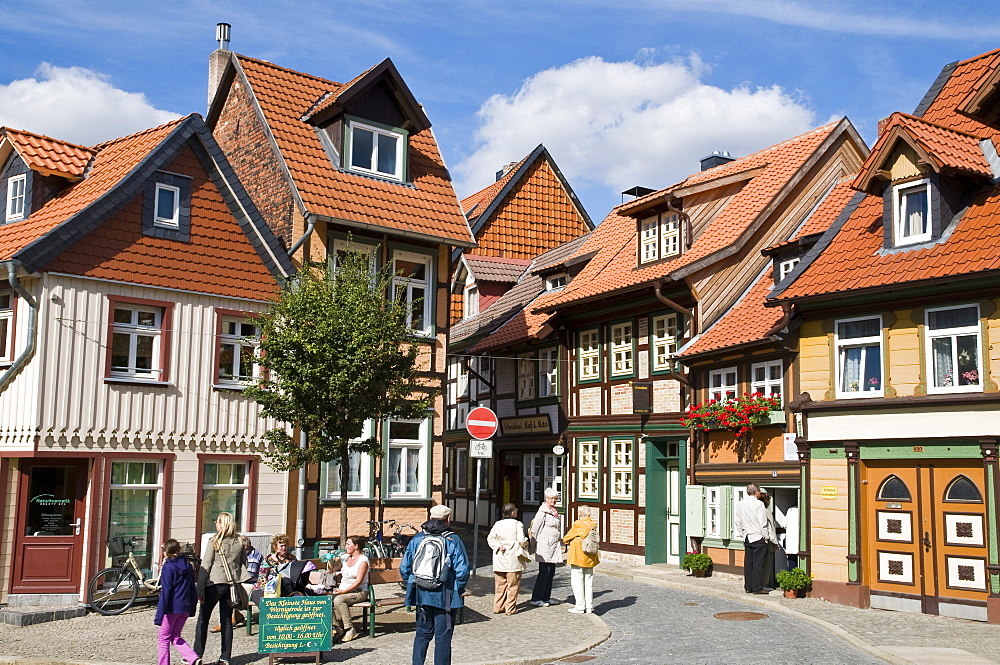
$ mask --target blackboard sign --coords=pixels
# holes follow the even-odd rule
[[[332,596],[296,596],[296,597],[262,598],[260,604],[260,626],[258,652],[265,653],[316,652],[330,650],[332,642]]]
[[[652,414],[652,382],[635,382],[631,382],[633,402],[633,414]]]

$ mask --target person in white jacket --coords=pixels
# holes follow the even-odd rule
[[[515,614],[521,577],[527,561],[531,561],[527,549],[529,541],[524,532],[523,523],[517,520],[517,507],[509,502],[502,507],[501,513],[503,518],[494,524],[486,540],[493,551],[493,566],[495,585],[494,613],[511,615]]]

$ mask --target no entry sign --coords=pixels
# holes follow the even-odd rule
[[[489,439],[495,434],[498,426],[498,420],[496,415],[491,409],[484,407],[477,407],[470,412],[467,418],[467,430],[473,438],[482,440]]]

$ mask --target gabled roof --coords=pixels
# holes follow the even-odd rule
[[[195,150],[245,234],[273,276],[290,275],[295,271],[280,243],[261,218],[199,115],[193,114],[184,118],[94,147],[92,162],[84,179],[68,187],[24,220],[0,225],[0,260],[17,259],[30,272],[44,269],[45,265],[102,224],[110,216],[135,199],[142,191],[152,174],[175,158],[180,148],[194,139]]]
[[[395,235],[462,246],[474,246],[473,241],[430,126],[409,134],[408,184],[345,171],[332,164],[317,132],[323,131],[302,118],[307,114],[314,120],[320,108],[337,101],[346,90],[352,95],[371,77],[387,71],[391,63],[385,62],[360,76],[348,86],[233,53],[222,79],[222,90],[238,77],[251,95],[272,138],[302,208],[301,212],[359,228],[367,228]],[[209,126],[213,125],[226,101],[227,94],[216,94],[208,118]]]
[[[9,149],[16,151],[28,168],[46,175],[55,175],[74,181],[82,179],[86,168],[95,153],[93,149],[37,134],[5,127],[0,129],[0,164],[7,159]]]
[[[516,282],[527,266],[531,265],[532,261],[520,259],[508,259],[496,257],[465,255],[463,259],[477,281],[487,281],[509,283]]]
[[[677,355],[685,359],[730,347],[766,341],[765,335],[779,322],[783,315],[780,309],[769,308],[765,306],[765,299],[773,283],[773,272],[768,268],[758,278],[746,294],[724,315],[713,325]]]
[[[983,138],[990,137],[995,139],[1000,137],[1000,130],[986,125],[980,120],[960,111],[969,103],[1000,65],[1000,49],[996,49],[972,58],[945,66],[940,75],[913,114],[927,121],[957,131],[964,132]]]
[[[577,251],[581,254],[597,250],[596,254],[576,278],[559,295],[536,307],[551,311],[558,307],[608,297],[614,294],[642,288],[664,279],[677,280],[739,251],[781,199],[794,185],[796,175],[821,158],[827,148],[844,135],[860,146],[864,145],[846,118],[735,161],[691,176],[680,183],[615,208],[591,235],[587,243]],[[637,219],[624,213],[641,214],[641,210],[674,196],[679,191],[696,187],[705,192],[714,182],[726,187],[744,181],[742,187],[701,231],[688,249],[675,259],[637,267]]]
[[[963,173],[974,177],[987,179],[992,177],[992,172],[980,145],[980,138],[967,133],[949,129],[906,114],[897,112],[892,114],[883,127],[882,133],[860,172],[855,187],[869,192],[887,161],[893,158],[895,147],[900,142],[907,144],[915,151],[920,159],[928,164],[937,172],[948,170]]]

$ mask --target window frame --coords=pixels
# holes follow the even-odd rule
[[[649,327],[650,333],[650,352],[653,373],[669,373],[671,368],[670,358],[676,353],[679,342],[679,338],[682,334],[682,326],[681,315],[675,312],[651,316]],[[662,320],[666,321],[672,319],[674,335],[659,337],[657,330],[658,322]],[[667,362],[660,364],[659,359],[660,355],[658,350],[661,345],[674,349],[666,354]],[[670,323],[664,323],[664,331],[669,331]]]
[[[682,251],[683,230],[680,215],[673,212],[658,213],[638,220],[637,237],[637,264],[643,265],[680,256]]]
[[[172,337],[172,323],[174,303],[110,295],[106,297],[108,305],[105,371],[104,378],[106,382],[122,382],[161,385],[167,385],[170,380],[170,356]],[[150,369],[151,378],[136,377],[135,372],[115,371],[112,366],[113,342],[116,327],[123,327],[135,324],[117,324],[114,320],[115,310],[120,307],[124,309],[135,309],[139,311],[152,311],[159,310],[159,324],[155,338],[153,357],[154,364],[158,361],[158,366]],[[124,329],[118,334],[138,334],[138,331],[132,332]],[[130,357],[133,346],[130,341]]]
[[[335,275],[338,269],[338,255],[339,251],[368,254],[370,274],[374,277],[378,269],[379,263],[379,244],[375,242],[369,242],[365,239],[353,236],[350,238],[338,232],[331,232],[328,237],[327,246],[327,260],[331,267],[331,272]]]
[[[408,134],[406,130],[346,116],[345,129],[345,144],[347,148],[344,152],[344,167],[347,171],[398,182],[406,182],[407,170],[405,162],[408,149]],[[372,168],[357,166],[353,163],[355,144],[354,129],[373,133],[371,160]],[[391,137],[396,140],[395,151],[396,171],[391,173],[381,171],[377,169],[378,161],[379,143],[377,139],[379,135]]]
[[[597,327],[579,331],[577,335],[577,360],[578,383],[593,383],[602,381],[601,344],[601,327]],[[593,338],[592,346],[584,347],[585,338]],[[591,373],[585,373],[586,369],[591,369]]]
[[[162,533],[166,476],[165,472],[166,462],[163,458],[135,457],[116,457],[108,460],[107,505],[108,530],[105,539],[113,537],[111,531],[111,511],[114,504],[112,493],[117,490],[153,490],[154,519],[149,531],[153,533],[153,540],[146,539],[146,554],[150,559],[149,571],[157,571],[160,565],[157,546],[158,535]],[[114,483],[114,467],[118,464],[156,464],[156,483]],[[106,561],[111,565],[111,560],[109,556]],[[141,559],[143,555],[136,555]]]
[[[436,291],[435,267],[436,263],[433,255],[393,247],[390,257],[392,268],[391,292],[389,297],[396,298],[397,289],[406,288],[405,300],[408,305],[406,325],[416,334],[423,337],[433,337],[435,329],[435,323],[433,316]],[[396,267],[396,260],[401,260],[424,264],[426,279],[422,280],[416,280],[398,275]],[[414,299],[410,291],[414,286],[424,289],[425,293],[422,304],[423,308],[422,314],[425,324],[423,328],[418,329],[413,327],[412,316],[413,309],[412,304]]]
[[[783,403],[785,402],[784,387],[784,372],[785,374],[784,361],[781,359],[774,359],[750,364],[750,394],[759,393],[766,397],[776,394],[781,398]],[[761,382],[756,379],[756,370],[763,367],[765,376]],[[772,379],[770,370],[776,366],[779,368],[779,379]],[[765,392],[768,388],[773,386],[776,383],[779,389],[777,393],[771,392]]]
[[[545,278],[545,292],[552,291],[564,288],[568,282],[568,273],[564,271],[550,275]]]
[[[455,471],[454,480],[454,491],[467,493],[469,490],[469,449],[466,447],[455,447],[454,467]]]
[[[561,394],[559,382],[559,347],[550,347],[538,350],[537,361],[537,382],[536,393],[539,399],[558,396]]]
[[[834,342],[835,394],[838,399],[867,398],[877,398],[883,396],[885,379],[884,372],[885,352],[883,334],[883,320],[881,314],[875,314],[834,320]],[[859,382],[859,391],[845,391],[843,388],[845,349],[859,347],[863,348],[874,344],[877,339],[879,353],[878,364],[880,375],[878,390],[863,390]],[[870,319],[877,319],[879,332],[877,336],[850,338],[842,341],[840,335],[840,324],[862,321]]]
[[[801,257],[794,257],[792,258],[786,259],[779,261],[777,266],[778,270],[778,282],[784,280],[801,260]]]
[[[609,323],[609,375],[611,379],[630,378],[635,376],[636,366],[636,328],[634,320],[625,320]],[[627,336],[629,340],[616,343],[616,330],[625,328],[628,330]],[[623,354],[620,369],[619,367],[618,354]]]
[[[533,351],[528,353],[521,353],[517,355],[517,401],[526,401],[535,399],[537,392],[536,388],[537,378],[537,370],[535,354]]]
[[[576,439],[576,457],[577,499],[584,499],[600,501],[601,497],[601,447],[602,439]],[[591,453],[588,453],[587,464],[584,464],[584,446],[594,446],[593,455],[594,462],[589,464],[589,457]],[[593,474],[592,491],[584,491],[584,483],[589,474]]]
[[[0,304],[5,296],[9,299],[9,307],[0,307],[0,366],[5,366],[13,363],[15,356],[16,328],[18,298],[16,293],[12,290],[0,290]]]
[[[609,501],[613,503],[633,503],[636,489],[636,446],[634,437],[615,437],[608,440],[610,459],[609,458],[608,491]],[[617,446],[627,444],[628,450],[623,453],[627,461],[620,462]],[[619,476],[623,479],[623,486],[627,482],[628,492],[618,492]]]
[[[463,319],[470,319],[480,314],[479,293],[478,284],[474,281],[465,285],[463,292]]]
[[[740,384],[738,366],[727,366],[721,368],[711,369],[708,373],[708,399],[719,402],[739,399],[739,388]],[[721,377],[720,386],[712,386],[715,375]],[[726,383],[728,373],[732,373],[734,380],[732,384]],[[731,391],[732,397],[725,396]]]
[[[6,193],[5,222],[12,222],[22,220],[26,218],[27,206],[28,180],[26,172],[8,177],[6,185]],[[16,201],[21,202],[18,213],[12,213],[13,206]],[[14,191],[14,184],[20,184],[20,193],[15,196]]]
[[[542,502],[544,488],[543,484],[544,472],[543,453],[525,453],[522,459],[522,503],[526,505],[536,505]]]
[[[981,310],[977,302],[965,304],[924,309],[924,342],[925,356],[922,360],[925,364],[927,380],[926,388],[928,394],[970,393],[983,392],[984,388],[983,343],[983,333],[981,323]],[[953,367],[957,367],[957,337],[975,335],[975,346],[977,358],[977,383],[964,385],[940,386],[935,385],[933,339],[951,337]],[[975,309],[975,324],[950,328],[932,332],[930,325],[931,313],[960,309]],[[941,334],[945,331],[950,331],[946,334]]]
[[[892,185],[893,215],[893,244],[897,247],[917,244],[931,240],[933,232],[932,187],[930,178],[923,178]],[[904,196],[908,190],[915,190],[923,188],[926,204],[926,218],[924,222],[924,232],[910,236],[904,236],[903,231],[905,224],[904,217],[905,213]]]
[[[368,499],[373,498],[374,476],[374,465],[372,456],[366,453],[358,452],[359,457],[359,491],[348,490],[348,499]],[[340,464],[330,461],[322,464],[321,491],[321,500],[330,501],[339,501],[340,497],[339,489],[335,490],[332,488],[333,478],[337,477],[339,483],[339,472]],[[374,423],[371,419],[364,424],[361,436],[350,441],[352,442],[359,441],[374,437]]]
[[[259,457],[247,455],[233,455],[199,454],[198,483],[196,527],[199,538],[205,533],[214,533],[214,528],[202,532],[202,524],[204,508],[205,474],[205,467],[209,464],[221,464],[242,463],[246,465],[246,470],[244,478],[246,488],[244,496],[244,513],[237,526],[238,532],[255,531],[257,501],[256,496],[258,484],[258,469]],[[241,487],[243,486],[213,484],[213,487]]]
[[[383,462],[382,483],[383,496],[388,500],[399,499],[430,499],[430,488],[431,476],[430,471],[432,447],[431,441],[432,425],[432,417],[429,415],[422,419],[386,419],[384,423],[384,449],[385,461]],[[405,450],[418,449],[418,457],[420,465],[417,471],[416,485],[417,491],[398,491],[394,492],[390,490],[390,474],[388,466],[388,462],[393,449],[401,449]],[[420,427],[417,439],[391,438],[391,425],[395,422],[418,423]],[[407,456],[402,455],[404,476],[406,472]],[[401,487],[405,487],[405,483],[401,481]]]
[[[179,228],[180,224],[179,216],[181,192],[180,188],[175,186],[157,182],[155,185],[153,223],[154,226],[175,230]],[[163,217],[159,214],[161,192],[170,192],[173,197],[172,214],[169,218]]]
[[[184,242],[190,242],[191,218],[191,194],[193,177],[187,175],[164,171],[156,171],[150,177],[144,189],[143,210],[141,225],[143,234],[163,239]],[[175,190],[174,220],[161,220],[158,215],[159,193],[161,189]]]
[[[666,259],[680,255],[681,251],[681,243],[682,227],[680,217],[677,213],[660,213],[659,229],[660,241],[659,245],[660,259]],[[668,241],[672,240],[673,247],[668,249]]]
[[[259,353],[260,343],[260,327],[254,324],[258,332],[255,344],[248,344],[243,341],[248,338],[225,333],[226,322],[234,322],[240,325],[248,323],[247,319],[256,320],[261,316],[257,313],[216,308],[216,334],[215,359],[213,377],[213,387],[218,388],[241,390],[259,378],[261,374],[259,363],[253,362],[253,371],[248,379],[223,379],[221,375],[221,369],[222,347],[224,343],[231,343],[241,349],[249,345],[255,358]],[[238,356],[234,354],[234,364]]]

